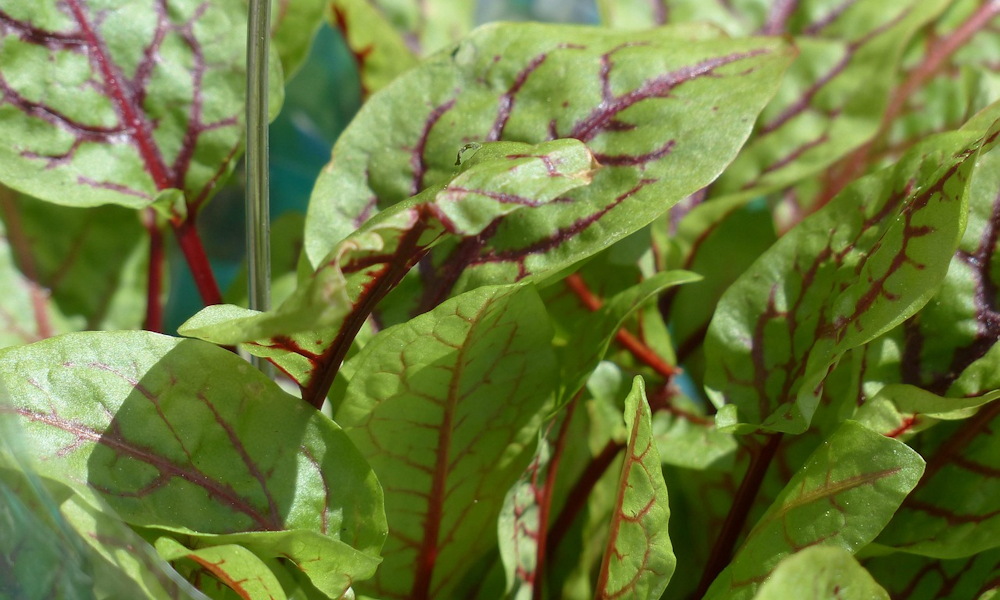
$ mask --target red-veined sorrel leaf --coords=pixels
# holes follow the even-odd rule
[[[746,428],[797,433],[807,429],[826,375],[845,351],[867,342],[906,319],[926,303],[942,280],[964,229],[968,181],[980,147],[995,143],[996,128],[985,134],[964,131],[933,138],[911,151],[894,167],[859,180],[844,190],[836,199],[779,240],[725,293],[709,328],[705,349],[710,361],[705,381],[720,410],[720,426],[747,424]]]
[[[949,5],[948,0],[885,3],[878,0],[824,0],[804,2],[720,2],[696,0],[630,0],[602,3],[603,21],[617,27],[634,27],[704,21],[712,22],[734,35],[791,35],[799,52],[774,100],[762,111],[755,134],[712,191],[714,195],[737,193],[746,198],[793,184],[815,174],[877,134],[904,50],[913,35]]]
[[[874,136],[878,130],[898,72],[904,48],[918,30],[932,20],[949,4],[948,0],[915,0],[887,3],[876,0],[797,3],[773,2],[763,30],[773,34],[791,33],[800,53],[790,68],[776,97],[762,112],[755,133],[737,159],[721,178],[714,193],[741,192],[750,196],[784,187],[815,175]],[[790,14],[780,15],[790,7]]]
[[[456,291],[489,282],[505,282],[558,269],[594,253],[647,224],[680,198],[712,181],[735,154],[761,106],[770,98],[792,50],[779,39],[728,40],[695,38],[671,29],[624,33],[592,28],[521,23],[482,26],[451,50],[443,51],[402,76],[367,102],[335,146],[332,161],[316,183],[307,220],[305,253],[314,267],[372,211],[384,209],[450,176],[457,149],[470,142],[506,140],[534,143],[559,138],[574,138],[586,143],[603,168],[595,173],[593,183],[544,206],[495,221],[475,239],[440,247],[424,275],[423,310]]]
[[[595,163],[584,143],[566,138],[537,145],[504,142],[487,144],[471,149],[463,159],[460,171],[447,183],[428,190],[373,217],[337,245],[309,280],[276,310],[262,314],[227,305],[207,307],[179,329],[184,334],[225,345],[253,341],[248,350],[255,355],[268,357],[305,389],[305,397],[311,402],[320,402],[358,330],[374,307],[445,234],[473,240],[495,219],[519,211],[537,210],[567,191],[590,183]]]
[[[385,532],[379,487],[372,472],[341,430],[325,417],[298,402],[234,354],[203,342],[175,339],[147,332],[106,332],[63,336],[0,352],[0,380],[10,391],[12,403],[1,411],[15,417],[33,443],[40,473],[82,490],[93,490],[129,524],[166,529],[192,535],[255,532],[305,537],[314,534],[330,541],[327,553],[320,557],[329,577],[339,577],[341,590],[374,571]],[[283,538],[274,542],[272,550],[297,562],[317,558],[311,549],[303,557]],[[256,553],[269,556],[258,539]]]
[[[962,598],[985,600],[995,596],[988,593],[1000,589],[1000,548],[958,559],[944,560],[903,553],[897,553],[866,559],[863,564],[870,572],[889,592],[894,600],[948,600]]]
[[[840,600],[889,600],[889,595],[854,558],[851,553],[841,547],[820,545],[803,549],[781,561],[753,598],[757,600],[785,600],[792,598],[803,600],[827,600],[833,598]]]
[[[646,400],[644,383],[641,377],[635,377],[631,391],[625,401],[625,422],[629,433],[608,540],[597,581],[597,598],[604,599],[624,598],[658,599],[666,587],[673,573],[676,561],[668,533],[668,524],[670,513],[666,487],[661,470],[661,462],[652,436],[649,405]]]
[[[163,537],[158,539],[156,543],[157,550],[163,558],[172,562],[186,559],[191,562],[186,565],[179,565],[179,569],[185,572],[186,578],[198,580],[200,589],[211,597],[216,598],[226,591],[230,591],[245,600],[286,600],[286,596],[279,581],[262,560],[250,551],[240,545],[222,545],[191,549],[170,538]],[[208,576],[191,577],[195,574]]]
[[[316,30],[322,24],[327,5],[326,0],[271,0],[271,48],[281,61],[283,75],[286,80],[290,78],[306,58]]]
[[[872,398],[868,400],[858,409],[853,418],[870,429],[887,436],[904,440],[938,422],[966,419],[975,414],[982,405],[1000,398],[1000,390],[985,395],[962,398],[945,398],[917,387],[905,384],[889,384],[884,387]]]
[[[748,206],[744,199],[720,199],[697,205],[685,212],[678,206],[671,210],[670,219],[661,219],[653,224],[651,230],[663,264],[670,269],[687,269],[704,276],[697,285],[678,288],[665,294],[659,304],[661,313],[667,321],[677,349],[678,362],[685,362],[685,372],[700,384],[703,378],[704,365],[690,359],[702,346],[706,330],[718,304],[718,300],[729,286],[750,267],[754,260],[776,241],[773,218],[769,212],[757,206]]]
[[[0,9],[0,145],[0,182],[49,202],[77,206],[112,203],[132,207],[148,207],[163,190],[181,190],[190,209],[199,207],[231,168],[242,137],[242,118],[245,77],[246,3],[242,0],[177,0],[124,2],[102,5],[84,0],[13,0]],[[275,72],[271,97],[276,108],[281,98],[281,77]]]
[[[986,355],[1000,338],[1000,296],[997,292],[1000,275],[997,253],[1000,234],[1000,153],[994,149],[980,157],[973,175],[969,193],[968,225],[939,290],[923,309],[896,329],[887,333],[880,345],[893,345],[900,349],[887,353],[878,345],[866,351],[865,363],[878,364],[881,368],[876,372],[861,374],[863,379],[902,382],[922,387],[936,394],[952,396],[979,395],[990,388],[974,385],[952,393],[950,389],[971,364]]]
[[[67,486],[36,474],[35,460],[15,418],[8,412],[0,415],[0,526],[4,532],[0,545],[0,596],[7,598],[89,598],[93,597],[175,599],[204,598],[165,564],[148,544],[118,518],[111,509],[92,496],[85,501]],[[4,385],[0,382],[0,406],[9,407],[11,403]]]
[[[336,418],[372,466],[384,488],[390,534],[383,551],[384,561],[372,583],[356,585],[359,591],[385,598],[430,598],[465,597],[459,585],[473,575],[472,569],[495,544],[496,520],[503,501],[503,490],[509,489],[526,465],[542,413],[555,391],[557,367],[551,344],[552,331],[544,308],[533,287],[482,287],[447,301],[429,313],[381,332],[354,358],[355,370]]]
[[[877,434],[852,421],[847,421],[820,445],[807,462],[792,478],[777,499],[751,530],[731,563],[713,583],[705,598],[738,600],[752,598],[758,587],[783,558],[810,546],[821,544],[841,547],[852,553],[869,543],[887,523],[900,504],[919,479],[923,469],[923,461],[919,455],[900,442]]]
[[[544,547],[540,542],[541,507],[552,490],[547,490],[545,484],[551,453],[551,445],[543,431],[539,435],[537,448],[532,461],[506,494],[498,520],[498,543],[506,578],[506,598],[513,600],[532,600],[538,575],[539,550]]]
[[[474,23],[475,3],[446,0],[408,0],[400,1],[370,0],[332,0],[333,24],[342,32],[354,56],[361,79],[363,92],[367,94],[378,91],[399,75],[417,64],[418,59],[456,41],[468,33]]]
[[[143,243],[145,233],[134,211],[114,206],[83,208],[62,207],[43,202],[0,188],[0,252],[7,255],[0,259],[0,288],[8,291],[0,299],[0,346],[28,343],[56,334],[83,329],[134,329],[141,325],[144,317],[147,244]]]
[[[927,472],[917,488],[903,504],[896,516],[879,538],[878,543],[905,551],[940,558],[958,558],[1000,546],[1000,440],[996,434],[1000,405],[996,399],[1000,394],[1000,345],[995,345],[985,356],[971,365],[955,383],[949,392],[961,396],[953,400],[957,410],[970,403],[991,400],[966,420],[940,424],[920,434],[918,446],[928,462]],[[941,398],[941,404],[946,405],[951,398]]]
[[[354,57],[361,81],[362,93],[366,95],[380,90],[399,75],[417,64],[417,57],[402,35],[382,13],[377,6],[367,0],[332,0],[331,5],[333,25],[340,30]]]

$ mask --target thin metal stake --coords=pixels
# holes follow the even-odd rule
[[[270,0],[250,0],[249,10],[247,48],[246,159],[246,234],[247,242],[249,307],[254,310],[265,311],[270,308],[269,181],[268,93],[269,85],[268,79],[270,31]],[[270,363],[258,357],[252,357],[251,363],[271,376]]]

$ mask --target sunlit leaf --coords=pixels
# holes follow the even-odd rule
[[[753,527],[731,563],[716,579],[706,595],[705,599],[728,598],[735,600],[753,597],[761,583],[785,557],[817,544],[841,547],[852,554],[871,541],[885,525],[919,479],[923,469],[923,461],[918,454],[899,442],[875,433],[854,422],[847,421],[815,451],[810,459],[793,477],[774,503]]]
[[[484,287],[451,299],[429,313],[379,333],[355,359],[355,372],[336,418],[372,466],[384,488],[390,535],[383,552],[384,562],[371,584],[358,583],[357,590],[384,598],[461,597],[460,584],[469,585],[470,570],[495,544],[496,521],[506,491],[527,465],[543,409],[550,401],[556,385],[556,365],[545,309],[532,287]]]
[[[794,597],[803,600],[825,600],[831,598],[842,600],[889,600],[889,595],[857,562],[849,552],[841,547],[820,546],[806,548],[783,560],[761,586],[753,600],[783,600]]]
[[[652,436],[649,407],[645,397],[645,387],[641,376],[633,380],[633,387],[625,403],[625,421],[629,433],[614,512],[610,522],[608,541],[597,582],[597,597],[602,599],[627,598],[658,599],[667,586],[676,563],[668,532],[670,510],[659,456]]]

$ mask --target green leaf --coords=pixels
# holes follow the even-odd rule
[[[539,554],[544,548],[539,537],[547,533],[540,531],[542,504],[551,491],[546,489],[545,480],[551,457],[551,445],[544,433],[540,433],[536,451],[531,462],[505,496],[502,508],[499,515],[497,528],[500,556],[503,563],[506,580],[505,597],[514,600],[532,600],[538,575]]]
[[[960,420],[973,416],[981,406],[1000,397],[1000,390],[981,396],[962,398],[945,398],[917,387],[904,384],[891,384],[882,388],[876,396],[866,402],[855,414],[853,418],[867,427],[888,437],[899,438],[918,432],[942,420]]]
[[[994,432],[1000,413],[1000,384],[990,394],[965,401],[955,399],[956,410],[967,404],[993,399],[967,420],[939,424],[919,435],[919,448],[928,461],[927,471],[919,486],[907,500],[879,538],[878,543],[905,551],[941,558],[959,558],[1000,546],[998,535],[1000,531],[1000,480],[996,477],[1000,464],[1000,442]],[[1000,352],[993,352],[982,360],[989,361],[995,379]],[[953,399],[940,399],[943,406]]]
[[[108,6],[50,0],[14,0],[5,3],[0,40],[0,87],[4,95],[0,107],[0,182],[46,201],[79,207],[110,203],[136,208],[150,205],[161,190],[181,189],[190,208],[198,208],[232,167],[241,142],[245,85],[246,1],[228,0],[206,3],[193,0],[126,2]],[[275,59],[273,100],[281,98],[281,79]]]
[[[1000,548],[958,559],[944,560],[903,553],[894,553],[866,559],[863,564],[894,598],[905,600],[946,600],[952,598],[977,598],[985,600],[1000,587]]]
[[[665,590],[675,567],[676,561],[668,532],[670,510],[659,456],[652,436],[649,407],[645,397],[645,387],[641,377],[635,377],[632,389],[625,402],[625,422],[629,433],[614,512],[610,524],[608,541],[598,578],[597,598],[606,599],[626,597],[632,598],[657,599]]]
[[[474,239],[491,220],[519,211],[536,210],[568,190],[589,184],[594,158],[584,144],[576,140],[556,140],[535,146],[506,142],[484,144],[461,165],[461,169],[447,184],[431,188],[411,199],[373,217],[339,243],[316,272],[276,310],[261,314],[233,306],[209,306],[178,329],[182,334],[221,344],[253,342],[247,349],[253,354],[268,357],[305,389],[303,397],[318,407],[361,325],[374,308],[424,255],[428,248],[448,234]]]
[[[41,473],[87,493],[96,493],[130,524],[189,534],[233,534],[255,531],[304,536],[314,534],[343,549],[327,556],[329,577],[340,577],[342,589],[373,572],[385,534],[381,490],[372,472],[344,434],[329,419],[303,405],[234,354],[203,342],[175,339],[147,332],[105,332],[67,335],[0,352],[0,381],[10,389],[13,404],[0,411],[15,416],[32,444]],[[285,551],[295,561],[306,559]],[[305,547],[306,557],[316,553]]]
[[[4,533],[0,546],[0,596],[15,598],[133,598],[204,598],[156,555],[155,551],[96,498],[90,497],[85,501],[68,487],[50,479],[37,476],[34,458],[12,414],[5,413],[0,415],[0,516]],[[10,407],[10,401],[4,385],[0,382],[0,407]]]
[[[502,140],[535,143],[558,138],[575,138],[587,144],[602,167],[594,176],[593,183],[536,209],[499,218],[478,237],[463,244],[442,245],[426,278],[425,296],[436,300],[480,284],[507,282],[533,275],[541,277],[593,254],[649,223],[682,197],[708,184],[727,165],[749,132],[750,123],[773,92],[792,51],[780,40],[693,39],[682,30],[619,33],[595,28],[520,23],[480,27],[457,46],[433,56],[370,99],[338,141],[330,164],[316,183],[307,219],[306,256],[314,267],[373,210],[382,210],[448,178],[459,150],[467,143]]]
[[[7,282],[0,286],[9,292],[0,297],[0,347],[30,342],[57,334],[84,329],[135,329],[142,325],[146,302],[146,266],[148,250],[143,227],[134,211],[112,206],[88,208],[61,207],[33,199],[2,188],[0,194],[0,277]]]
[[[754,135],[732,166],[720,179],[715,194],[735,193],[752,196],[779,189],[810,177],[821,177],[824,169],[873,137],[879,130],[887,103],[897,82],[894,74],[900,71],[903,51],[914,35],[949,5],[948,0],[915,0],[887,3],[876,0],[861,0],[850,4],[818,3],[800,4],[788,10],[787,5],[773,3],[761,30],[771,34],[791,33],[799,53],[774,100],[762,112]],[[798,208],[802,210],[807,198],[799,198]]]
[[[170,538],[165,537],[157,539],[156,546],[157,550],[166,560],[173,561],[184,558],[193,561],[204,571],[213,577],[222,585],[230,589],[245,600],[286,600],[286,595],[277,579],[260,559],[244,547],[237,545],[221,545],[202,548],[190,549]],[[203,589],[208,586],[202,583]]]
[[[813,454],[808,461],[791,479],[776,500],[751,530],[731,563],[712,584],[705,599],[725,598],[730,599],[752,598],[760,584],[785,557],[817,544],[840,547],[852,553],[863,547],[878,534],[919,479],[923,470],[923,461],[918,454],[899,442],[875,433],[852,421],[846,421]]]
[[[354,57],[361,80],[362,95],[366,95],[380,90],[402,73],[417,64],[417,58],[403,37],[381,13],[378,7],[365,0],[335,0],[331,3],[333,22],[333,26],[340,30]]]
[[[471,569],[495,544],[496,521],[503,501],[503,491],[509,489],[527,464],[543,410],[549,404],[556,385],[556,364],[545,309],[532,286],[480,288],[449,300],[430,312],[379,333],[355,358],[354,375],[335,417],[371,464],[384,488],[390,534],[383,552],[384,562],[371,584],[357,584],[358,591],[384,598],[431,598],[464,597],[460,584],[476,577]]]
[[[820,546],[806,548],[781,561],[771,575],[760,587],[753,600],[783,600],[794,597],[803,600],[825,600],[831,598],[842,600],[889,600],[889,595],[853,557],[850,553],[842,547]]]
[[[705,351],[710,362],[705,380],[719,413],[719,426],[798,433],[806,429],[817,404],[824,378],[846,350],[870,341],[909,317],[927,302],[943,278],[964,229],[968,181],[980,146],[995,142],[992,130],[987,140],[976,133],[964,131],[935,137],[910,151],[895,167],[856,181],[830,203],[779,240],[724,294],[709,328]]]
[[[316,31],[323,22],[327,4],[324,0],[271,0],[271,24],[272,48],[280,60],[285,80],[289,80],[306,59]]]

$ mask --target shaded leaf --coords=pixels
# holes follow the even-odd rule
[[[825,600],[831,598],[842,600],[889,600],[889,595],[853,557],[846,549],[821,545],[805,549],[782,560],[769,577],[760,587],[753,600],[782,600],[793,597],[805,600]]]
[[[1000,584],[1000,550],[994,549],[964,558],[944,560],[903,553],[895,553],[866,559],[863,564],[871,573],[889,592],[895,600],[944,600],[954,598],[978,598],[984,600],[989,597],[990,590],[997,590]]]
[[[449,300],[431,312],[381,332],[355,357],[356,368],[336,418],[370,463],[385,490],[386,509],[390,519],[390,535],[383,552],[384,562],[372,583],[357,585],[358,591],[386,598],[431,598],[464,596],[458,585],[475,577],[472,567],[495,545],[496,520],[504,495],[526,466],[530,446],[554,390],[556,366],[545,309],[532,287],[484,287]]]
[[[373,93],[383,88],[399,75],[417,64],[417,57],[401,35],[376,5],[366,0],[334,0],[331,4],[333,26],[340,30],[350,48],[356,62],[361,81],[361,90],[363,95]]]
[[[0,192],[0,237],[0,250],[4,245],[11,256],[0,269],[0,277],[7,279],[7,285],[0,284],[8,293],[0,297],[0,346],[27,343],[57,334],[84,329],[134,329],[142,326],[146,302],[146,264],[148,251],[144,242],[145,233],[134,211],[112,206],[89,208],[76,208],[56,206],[24,196],[3,188]]]
[[[706,349],[710,364],[705,377],[714,401],[720,409],[720,427],[745,423],[754,428],[796,433],[805,430],[815,409],[824,378],[846,350],[867,342],[909,317],[926,303],[944,276],[964,226],[968,180],[981,145],[995,143],[995,130],[984,139],[969,131],[937,137],[912,150],[895,167],[857,181],[826,206],[779,240],[724,295],[707,334]]]
[[[68,335],[0,352],[0,379],[11,391],[12,405],[1,410],[17,419],[31,441],[41,473],[88,493],[96,493],[128,523],[197,535],[258,531],[326,538],[340,550],[324,555],[327,577],[340,579],[342,589],[373,572],[385,533],[380,489],[371,471],[338,426],[290,396],[234,354],[202,342],[174,339],[147,332],[107,332]],[[312,550],[304,547],[305,557],[285,551],[294,560],[316,557]],[[279,535],[275,549],[288,546]]]
[[[151,205],[163,190],[181,190],[188,208],[196,209],[207,199],[220,179],[231,169],[241,141],[245,77],[246,3],[242,0],[205,3],[194,0],[128,2],[99,7],[79,1],[21,0],[6,3],[0,14],[0,92],[0,182],[46,201],[76,206],[112,203],[135,208]],[[278,106],[281,97],[280,76],[275,71],[272,98]],[[173,208],[171,217],[183,217]]]
[[[660,459],[652,436],[649,407],[645,397],[645,387],[641,377],[635,377],[632,389],[625,402],[625,422],[629,433],[614,512],[610,521],[609,536],[597,582],[597,597],[602,599],[621,598],[658,599],[668,584],[676,563],[667,528],[670,514],[666,485],[662,476]]]
[[[875,433],[852,421],[845,421],[837,431],[823,442],[806,463],[792,478],[777,499],[751,530],[730,564],[714,581],[705,598],[752,598],[761,583],[785,557],[817,544],[840,547],[852,553],[868,544],[885,525],[919,479],[923,469],[923,461],[918,454],[899,442]]]
[[[564,388],[561,394],[562,401],[566,401],[582,388],[587,379],[603,358],[610,343],[629,315],[664,290],[674,286],[699,281],[700,277],[696,274],[684,271],[670,271],[659,273],[644,281],[619,293],[611,298],[596,311],[580,320],[576,329],[571,332],[566,344],[560,350],[560,362],[562,366],[561,384]]]
[[[545,475],[549,468],[551,445],[546,435],[540,433],[536,451],[529,465],[506,494],[498,520],[498,543],[506,578],[506,597],[515,600],[529,600],[533,597],[538,575],[539,554],[544,548],[539,536],[546,535],[540,529],[542,506],[551,490],[545,490]]]

